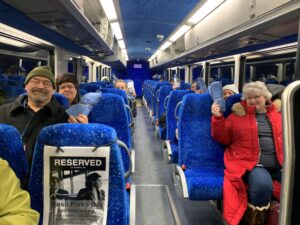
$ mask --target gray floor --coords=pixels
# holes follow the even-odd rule
[[[133,183],[136,187],[136,225],[146,225],[150,224],[165,225],[214,225],[223,224],[219,214],[213,205],[206,201],[192,201],[181,198],[179,185],[173,185],[172,174],[172,165],[163,161],[161,150],[161,140],[155,137],[153,127],[147,113],[146,109],[142,107],[138,107],[138,114],[136,118],[135,125],[134,139],[136,156],[135,165],[135,172],[133,176]]]

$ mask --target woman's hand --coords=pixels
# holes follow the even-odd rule
[[[75,116],[70,116],[68,120],[69,123],[88,123],[88,118],[87,116],[83,114],[79,114],[78,116],[74,117]]]
[[[221,113],[219,104],[216,102],[215,101],[212,105],[211,109],[211,113],[216,117],[221,117],[222,115],[222,113]]]

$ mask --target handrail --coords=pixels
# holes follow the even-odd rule
[[[155,97],[156,101],[159,101],[159,97],[160,89],[158,89],[155,94]]]
[[[179,107],[182,103],[182,101],[178,102],[175,108],[174,115],[177,121],[179,120],[179,118],[177,114],[177,111]]]
[[[282,225],[291,225],[291,218],[293,198],[294,177],[295,171],[295,142],[293,122],[294,121],[293,108],[293,104],[294,96],[297,90],[300,89],[300,81],[295,81],[288,86],[284,91],[282,97],[282,113],[283,133],[283,137],[284,157],[282,177],[280,205],[280,209],[279,224]]]
[[[121,147],[123,147],[123,150],[124,148],[128,156],[129,160],[129,165],[128,172],[127,170],[124,174],[124,178],[126,179],[131,175],[132,171],[132,163],[130,151],[126,144],[120,140],[117,140],[117,144]]]
[[[170,97],[170,95],[166,96],[166,97],[164,101],[164,108],[167,109],[167,106],[168,100]]]
[[[133,127],[134,124],[133,119],[133,115],[132,110],[126,103],[125,105],[125,109],[126,108],[128,112],[129,110],[131,120],[129,124],[129,127]]]

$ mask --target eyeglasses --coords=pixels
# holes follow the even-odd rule
[[[63,85],[59,86],[59,89],[63,89],[61,90],[66,89],[75,89],[74,85],[70,85],[72,84],[68,85]]]
[[[246,97],[247,100],[253,100],[251,99],[255,100],[259,99],[262,95],[255,95],[257,96],[250,97]]]
[[[45,80],[41,80],[34,78],[33,78],[28,82],[35,86],[37,86],[41,84],[44,84],[42,85],[46,88],[48,88],[52,87],[52,85],[51,81]]]

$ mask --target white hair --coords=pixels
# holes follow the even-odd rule
[[[257,92],[261,93],[267,100],[270,100],[272,98],[272,94],[269,91],[264,83],[260,81],[254,81],[256,82],[251,82],[244,85],[243,90],[243,94],[242,99],[245,100],[247,95],[250,93]]]

